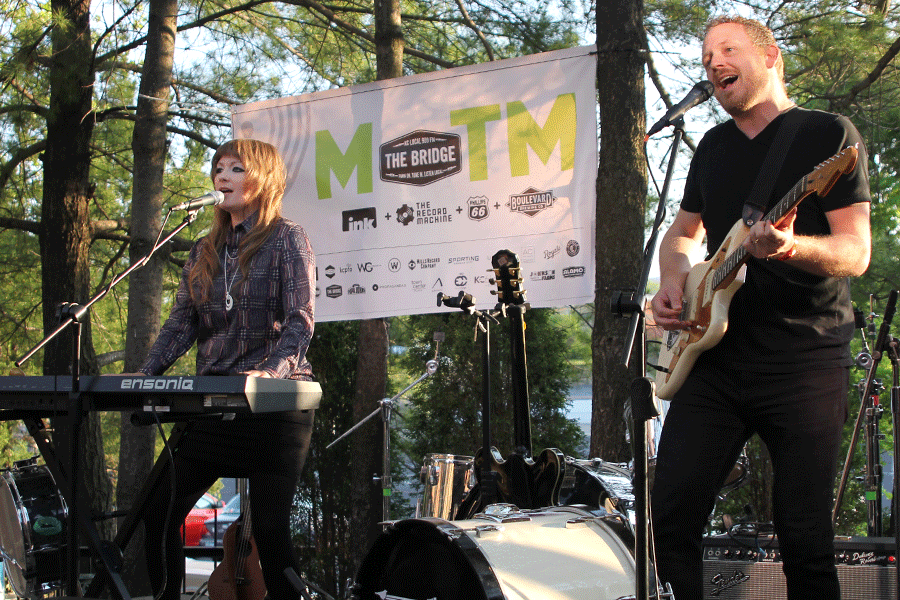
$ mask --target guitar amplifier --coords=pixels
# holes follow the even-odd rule
[[[710,536],[703,539],[703,600],[783,600],[788,598],[777,539],[773,536]],[[894,538],[874,537],[837,537],[835,541],[835,555],[842,600],[898,600],[898,578],[896,549]]]

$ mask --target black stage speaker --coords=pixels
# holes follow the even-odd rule
[[[703,539],[703,600],[786,600],[787,594],[777,539],[773,536],[710,536]],[[835,553],[842,600],[898,600],[898,576],[894,538],[838,537],[835,541]]]

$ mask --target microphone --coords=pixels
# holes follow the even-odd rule
[[[169,209],[170,211],[185,210],[192,211],[210,205],[217,205],[223,202],[225,198],[224,193],[220,191],[211,191],[197,198],[177,204]]]
[[[714,85],[706,79],[696,84],[680,103],[676,104],[667,111],[664,116],[651,127],[646,136],[648,138],[668,126],[672,124],[672,122],[681,117],[689,110],[695,106],[704,102],[710,98],[714,91]]]

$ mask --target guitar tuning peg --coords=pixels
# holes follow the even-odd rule
[[[490,290],[490,294],[493,295],[500,295],[497,290],[492,290],[494,289]]]
[[[490,280],[489,278],[489,282],[491,285],[495,285],[497,283],[495,279],[491,278]]]

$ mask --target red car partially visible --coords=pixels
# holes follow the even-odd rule
[[[225,505],[225,502],[206,492],[197,502],[186,518],[181,528],[182,537],[184,541],[184,546],[197,546],[201,537],[206,530],[205,522],[219,513]]]

